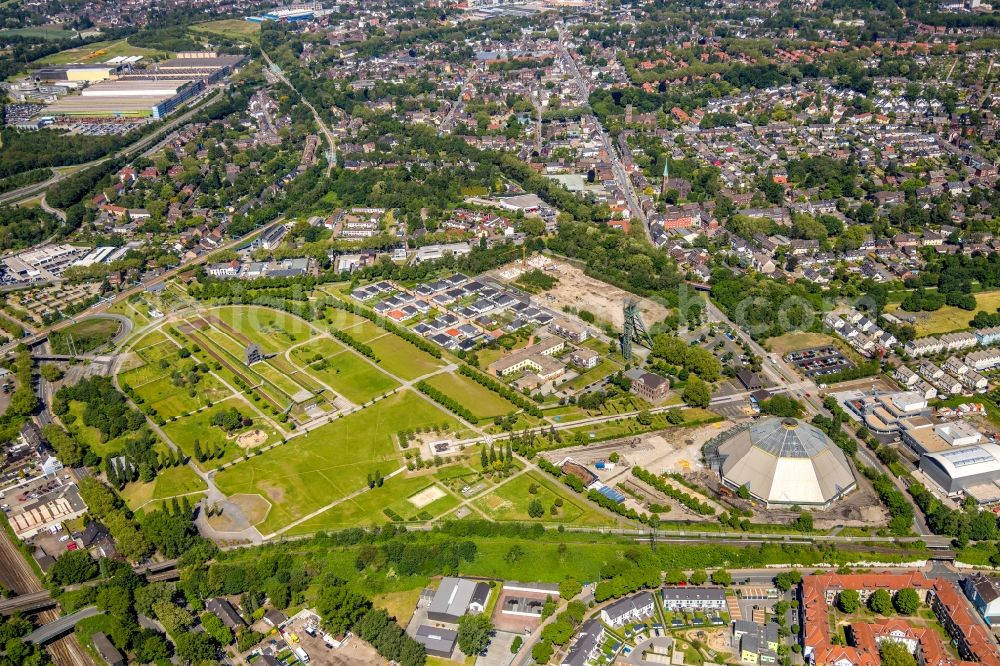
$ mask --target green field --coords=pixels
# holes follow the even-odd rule
[[[364,487],[369,473],[377,470],[387,474],[399,468],[400,462],[392,438],[400,430],[448,423],[453,430],[458,424],[452,417],[408,390],[389,397],[363,410],[334,421],[293,439],[288,443],[219,472],[215,478],[218,486],[225,494],[257,493],[269,500],[273,506],[266,519],[260,526],[261,532],[270,533],[307,514]]]
[[[205,318],[217,317],[234,329],[239,334],[261,346],[262,350],[270,353],[282,351],[291,345],[312,338],[316,334],[305,321],[291,314],[261,307],[235,306],[211,311]]]
[[[409,499],[432,485],[441,488],[430,475],[407,477],[400,475],[386,481],[382,487],[372,489],[354,498],[348,500],[289,530],[288,534],[308,534],[323,530],[338,530],[353,527],[388,523],[392,521],[384,509],[392,511],[404,521],[424,522],[427,515],[435,518],[459,505],[459,499],[449,493],[420,508],[416,507]]]
[[[899,304],[891,304],[886,307],[886,311],[903,315],[913,315],[916,319],[915,326],[918,337],[943,334],[969,328],[969,322],[979,310],[994,314],[1000,306],[1000,290],[975,293],[976,307],[972,312],[946,305],[935,311],[931,312],[910,313],[901,310]]]
[[[132,385],[139,395],[156,409],[158,414],[167,419],[194,411],[210,402],[217,402],[233,394],[212,375],[201,375],[197,384],[191,388],[175,386],[171,377],[167,375],[142,385]]]
[[[140,55],[148,57],[170,55],[165,52],[133,46],[127,43],[125,39],[111,41],[97,42],[59,52],[35,61],[32,65],[78,63],[94,63],[103,62],[114,57]]]
[[[367,343],[374,339],[387,334],[385,330],[379,327],[367,319],[359,318],[358,323],[344,327],[332,326],[332,328],[339,328],[350,335],[354,339]]]
[[[260,24],[247,21],[243,19],[223,19],[194,25],[189,28],[192,32],[197,33],[218,35],[236,41],[248,41],[254,43],[259,42]]]
[[[56,40],[65,39],[70,39],[76,36],[76,32],[63,29],[63,28],[54,26],[50,27],[38,26],[33,27],[19,28],[15,28],[0,30],[0,37],[7,36],[22,36]]]
[[[615,525],[617,521],[579,496],[565,489],[538,473],[528,472],[499,485],[496,489],[474,501],[475,506],[488,516],[496,520],[505,521],[531,521],[569,523],[580,525]],[[530,517],[528,513],[528,504],[535,499],[540,500],[545,510],[545,515],[537,519]],[[553,514],[551,510],[557,497],[563,499],[563,507],[557,507],[557,512]],[[532,494],[530,490],[532,485],[536,486],[536,493]]]
[[[51,333],[49,337],[50,346],[55,354],[81,354],[88,353],[109,343],[119,331],[121,323],[114,319],[109,318],[95,317],[78,322],[56,332]]]
[[[426,380],[428,384],[465,405],[477,418],[485,419],[517,411],[517,407],[496,393],[486,388],[464,375],[445,373],[441,373]]]
[[[379,360],[379,365],[388,372],[405,380],[412,380],[433,372],[444,365],[442,361],[421,350],[394,334],[388,333],[367,343],[374,351]]]
[[[77,401],[69,401],[69,414],[73,415],[72,423],[67,423],[67,429],[79,442],[84,443],[96,453],[103,458],[120,447],[128,433],[127,434],[106,442],[101,442],[101,432],[97,428],[85,425],[83,421],[83,414],[85,410],[85,403]]]
[[[352,402],[362,404],[399,386],[397,382],[376,367],[369,361],[331,339],[319,339],[297,348],[292,353],[292,357],[303,367],[307,367],[310,374]],[[322,356],[317,362],[312,360],[317,353]]]
[[[182,465],[160,471],[152,482],[144,483],[129,483],[120,494],[133,511],[150,501],[189,494],[207,490],[207,485],[189,466]]]
[[[279,438],[278,433],[243,400],[233,397],[200,412],[186,416],[163,426],[163,430],[173,443],[180,447],[185,454],[193,457],[195,441],[199,443],[201,450],[207,453],[218,447],[223,449],[224,453],[221,458],[215,458],[198,464],[204,469],[214,468],[243,455],[244,450],[236,443],[235,438],[228,438],[225,432],[220,428],[211,424],[212,418],[219,412],[234,407],[244,415],[253,418],[253,428],[258,428],[268,435],[266,443],[272,443]]]
[[[607,359],[601,359],[597,366],[585,371],[575,378],[566,383],[566,387],[575,391],[581,390],[590,384],[605,378],[606,377],[621,369],[621,367]]]

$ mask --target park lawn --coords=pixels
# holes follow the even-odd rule
[[[361,324],[364,322],[372,323],[366,318],[348,311],[335,308],[327,308],[325,311],[325,317],[326,323],[330,329],[345,330]]]
[[[322,390],[321,385],[317,383],[315,379],[285,358],[283,354],[267,359],[267,364],[272,367],[285,376],[290,378],[304,389],[312,393],[314,393]]]
[[[538,474],[530,472],[518,476],[505,483],[501,483],[491,492],[475,500],[474,504],[487,515],[494,519],[502,521],[553,522],[582,525],[613,525],[617,522],[612,518],[591,507],[585,500]],[[534,499],[540,500],[545,508],[545,515],[537,519],[530,517],[528,513],[528,505]],[[563,499],[563,505],[554,515],[549,511],[557,498]],[[538,486],[536,494],[531,494],[529,489],[532,484]]]
[[[389,332],[382,336],[366,343],[373,349],[381,367],[390,373],[405,380],[412,380],[431,373],[443,366],[443,362],[399,337]]]
[[[601,359],[597,366],[585,371],[575,378],[566,383],[566,387],[574,391],[580,390],[593,383],[603,379],[608,376],[621,369],[618,365],[607,359]]]
[[[447,424],[453,429],[459,425],[451,416],[410,391],[403,391],[356,412],[292,439],[287,443],[219,472],[215,478],[218,488],[229,495],[240,493],[259,493],[274,505],[259,529],[265,534],[274,532],[295,520],[364,487],[369,473],[379,471],[386,475],[401,466],[392,437],[401,430]]]
[[[114,57],[140,55],[150,57],[158,55],[169,56],[167,52],[132,46],[124,39],[111,41],[97,42],[78,47],[65,50],[42,58],[33,62],[32,65],[40,65],[63,64],[79,62],[103,62]]]
[[[379,327],[372,322],[361,317],[357,323],[341,329],[355,339],[362,342],[369,343],[376,338],[387,334],[387,331]]]
[[[116,303],[106,312],[119,315],[129,318],[133,323],[133,329],[141,328],[149,324],[150,319],[147,311],[145,313],[141,303],[129,303],[127,299]]]
[[[268,433],[267,443],[273,443],[279,436],[246,402],[239,398],[232,397],[203,411],[180,418],[163,426],[164,433],[188,456],[194,460],[194,443],[198,442],[203,452],[210,453],[218,447],[224,451],[220,458],[215,458],[202,462],[194,461],[203,469],[211,469],[242,456],[244,451],[235,441],[235,437],[229,438],[222,429],[211,424],[212,418],[219,412],[235,407],[244,415],[250,415],[254,421],[253,428],[259,428]],[[252,428],[237,431],[242,433]]]
[[[498,394],[494,392],[463,375],[448,373],[442,373],[426,379],[427,383],[468,408],[477,418],[486,419],[515,412],[518,408]]]
[[[298,394],[304,391],[309,392],[286,374],[281,372],[266,362],[261,363],[257,363],[253,366],[255,371],[272,385],[291,399],[295,401]]]
[[[247,41],[253,43],[259,42],[260,30],[260,24],[247,21],[243,19],[223,19],[194,25],[189,28],[192,32],[218,35],[236,41]]]
[[[314,333],[307,322],[289,313],[262,307],[235,306],[221,308],[210,312],[247,338],[261,346],[262,350],[269,352],[282,351],[290,345],[313,337]]]
[[[441,487],[432,476],[424,475],[411,477],[397,476],[385,481],[383,486],[370,489],[327,510],[313,518],[294,527],[287,534],[309,534],[324,530],[340,530],[352,527],[377,525],[395,522],[386,511],[392,512],[404,522],[425,522],[455,508],[460,504],[460,500],[449,493],[420,508],[416,507],[408,498],[432,486]]]
[[[170,357],[176,353],[178,348],[176,344],[172,341],[162,329],[158,329],[145,335],[132,346],[132,350],[136,353],[148,363],[158,362],[161,358]]]
[[[207,323],[207,327],[201,328],[196,331],[206,338],[213,344],[221,350],[226,352],[235,359],[243,362],[246,350],[246,345],[241,343],[230,336],[228,332],[221,330],[212,324]],[[198,318],[200,323],[205,320]]]
[[[189,467],[185,465],[161,470],[153,481],[146,483],[130,483],[119,493],[133,511],[153,500],[165,499],[207,490],[207,484]]]
[[[166,419],[193,411],[211,402],[222,400],[232,395],[231,391],[224,386],[213,375],[200,375],[200,380],[194,387],[195,395],[191,396],[188,388],[175,386],[170,377],[165,377],[135,390],[153,406],[162,417]],[[163,391],[161,397],[154,399],[146,398],[144,391],[154,392]]]
[[[329,386],[337,393],[356,404],[363,404],[398,387],[399,383],[373,365],[366,359],[351,351],[346,350],[310,364],[307,370],[319,380]]]
[[[76,417],[74,421],[67,425],[67,430],[79,441],[90,447],[95,453],[103,458],[120,447],[126,437],[133,433],[127,433],[117,438],[105,442],[101,442],[101,432],[97,428],[83,424],[83,416],[86,404],[72,399],[69,403],[69,413]]]

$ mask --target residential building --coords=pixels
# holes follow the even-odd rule
[[[600,354],[593,350],[585,348],[578,348],[573,351],[570,356],[571,362],[576,366],[584,370],[596,367],[600,361]]]
[[[645,591],[629,597],[623,598],[607,606],[601,610],[601,617],[604,622],[613,627],[621,626],[628,622],[633,622],[653,615],[655,611],[655,602],[651,592]]]
[[[462,616],[468,613],[481,613],[485,608],[490,589],[488,584],[471,580],[452,577],[446,577],[442,581],[428,608],[427,617],[432,621],[452,623],[457,623]]]
[[[977,572],[962,581],[961,586],[973,606],[990,627],[1000,621],[1000,581],[992,577]]]
[[[567,653],[562,662],[562,666],[584,666],[591,660],[598,656],[605,636],[605,628],[597,618],[593,618],[582,625],[581,629],[578,633],[576,641]]]
[[[697,610],[707,610],[724,611],[727,607],[724,588],[718,587],[665,587],[661,592],[664,609],[670,611]]]
[[[663,400],[668,396],[670,389],[670,382],[665,378],[652,372],[640,372],[637,377],[630,377],[632,381],[631,389],[633,393],[653,403],[657,403]]]
[[[557,318],[552,323],[552,331],[557,334],[577,344],[580,344],[590,337],[590,332],[588,327],[583,324],[564,318]]]

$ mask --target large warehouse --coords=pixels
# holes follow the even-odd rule
[[[857,483],[852,469],[845,455],[821,430],[798,419],[765,418],[739,432],[719,446],[716,462],[724,485],[734,491],[745,485],[752,496],[770,507],[791,506],[826,508],[833,502],[855,488]]]
[[[46,108],[46,113],[55,116],[82,117],[143,117],[162,118],[179,105],[194,97],[204,89],[205,83],[199,80],[163,81],[127,80],[117,80],[98,83],[83,90],[80,96],[65,96]]]
[[[1000,446],[990,443],[981,443],[970,446],[961,446],[948,450],[926,454],[920,459],[919,468],[949,495],[964,493],[979,497],[984,490],[991,489],[987,494],[997,495],[996,483],[1000,480]]]

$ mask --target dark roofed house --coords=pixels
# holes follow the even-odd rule
[[[451,658],[457,638],[457,632],[453,630],[426,625],[422,625],[416,630],[415,641],[423,645],[427,654],[432,656],[441,657],[446,659]]]
[[[110,666],[126,666],[126,661],[120,651],[115,647],[104,633],[98,632],[91,635],[91,640],[96,650],[102,659]]]
[[[277,627],[287,619],[285,614],[275,609],[269,609],[262,618],[273,627]]]
[[[1000,582],[990,577],[980,573],[976,573],[962,581],[961,587],[970,601],[988,625],[993,626],[1000,622]]]
[[[599,653],[605,634],[604,627],[596,617],[582,625],[576,641],[562,662],[562,666],[584,666]]]
[[[668,380],[661,376],[650,372],[644,372],[632,381],[632,391],[641,397],[654,403],[659,402],[666,398],[670,388],[670,384]]]
[[[231,629],[235,629],[244,626],[244,622],[242,618],[227,600],[220,598],[211,598],[206,603],[206,608],[220,619],[224,625]]]
[[[736,375],[739,380],[748,391],[755,391],[763,388],[763,383],[760,377],[755,373],[745,369],[740,369],[736,374]]]

